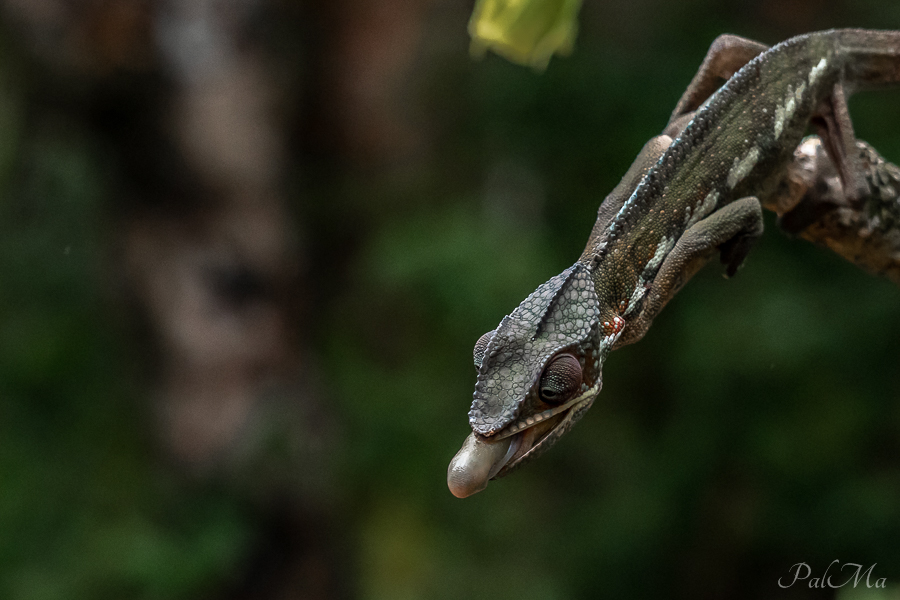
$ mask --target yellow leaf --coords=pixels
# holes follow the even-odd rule
[[[571,52],[577,32],[577,16],[582,0],[478,0],[469,23],[469,32],[472,39],[471,54],[480,58],[489,49],[515,63],[531,66],[539,70],[544,70],[554,54],[564,55]]]

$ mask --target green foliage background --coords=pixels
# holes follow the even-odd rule
[[[468,432],[466,416],[474,378],[470,346],[535,287],[573,262],[587,238],[598,205],[648,138],[658,132],[716,34],[730,32],[772,43],[798,33],[837,26],[900,28],[900,3],[875,1],[778,4],[691,2],[585,3],[576,51],[540,75],[492,56],[476,64],[468,60],[464,10],[440,22],[454,51],[420,56],[414,83],[424,126],[436,132],[437,148],[407,176],[351,171],[309,177],[295,201],[313,261],[335,261],[327,236],[348,226],[360,234],[341,279],[333,284],[310,332],[319,372],[344,433],[334,468],[340,557],[352,597],[368,599],[670,597],[828,597],[826,592],[778,588],[775,581],[801,560],[821,572],[833,559],[870,565],[896,587],[900,579],[900,291],[824,251],[780,234],[773,221],[737,278],[724,282],[716,265],[707,268],[670,304],[643,341],[613,354],[606,365],[602,395],[588,416],[549,455],[471,498],[459,501],[446,491],[445,468]],[[263,519],[235,486],[189,484],[159,464],[144,416],[141,365],[147,357],[126,321],[110,254],[108,149],[79,124],[24,134],[30,82],[16,78],[8,45],[0,58],[0,186],[0,597],[16,600],[215,597],[242,563]],[[895,91],[856,97],[850,102],[858,134],[895,162],[900,161],[900,95]]]

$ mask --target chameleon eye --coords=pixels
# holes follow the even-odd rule
[[[482,335],[475,344],[473,352],[474,357],[474,361],[476,368],[480,368],[486,349],[496,330],[492,330]]]
[[[582,382],[582,369],[577,358],[570,354],[562,354],[553,359],[548,365],[541,376],[539,392],[542,400],[552,404],[558,404],[568,400],[577,392]]]

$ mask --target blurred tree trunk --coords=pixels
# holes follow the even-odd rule
[[[37,129],[62,120],[107,147],[116,187],[111,211],[115,230],[114,266],[123,276],[152,346],[152,406],[159,443],[174,465],[198,481],[224,481],[259,511],[260,537],[233,588],[222,593],[233,598],[337,598],[351,592],[343,574],[349,562],[337,523],[342,500],[334,481],[333,450],[341,443],[336,415],[322,401],[326,393],[317,379],[311,331],[328,277],[339,277],[347,254],[333,248],[315,249],[297,217],[307,199],[294,207],[288,191],[296,187],[296,169],[307,175],[312,163],[328,172],[378,165],[423,146],[421,136],[395,108],[420,32],[428,0],[351,1],[293,4],[270,0],[132,0],[3,0],[5,21],[19,36],[15,41],[32,60],[30,120]],[[324,255],[332,270],[310,265]],[[271,447],[288,448],[288,457],[272,453]]]

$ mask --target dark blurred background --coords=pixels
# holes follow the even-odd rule
[[[670,304],[643,341],[613,354],[606,364],[603,393],[587,417],[548,455],[470,499],[457,500],[446,489],[446,467],[465,437],[474,376],[471,346],[538,285],[574,262],[584,246],[599,204],[649,138],[659,132],[715,36],[726,31],[772,44],[799,33],[834,27],[900,28],[897,0],[634,1],[585,3],[575,53],[538,74],[494,56],[471,62],[465,26],[473,4],[440,0],[2,0],[0,12],[0,598],[13,600],[162,599],[275,599],[897,598],[900,578],[900,290],[823,250],[781,234],[773,221],[737,278],[725,282],[718,264],[707,267]],[[855,96],[850,103],[858,134],[894,162],[900,161],[900,91]],[[778,588],[802,561],[819,577],[832,560],[871,565],[890,590]]]

